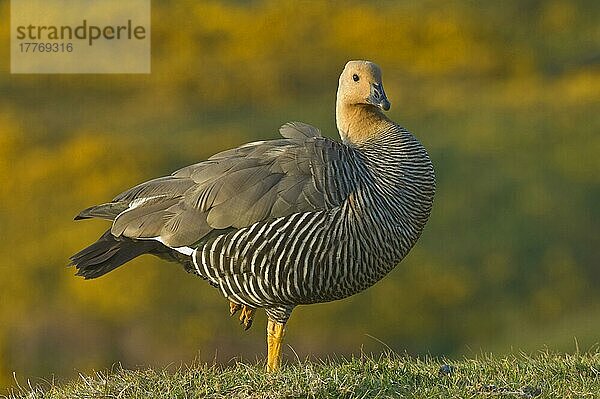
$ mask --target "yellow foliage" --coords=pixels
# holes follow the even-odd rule
[[[577,20],[577,10],[575,5],[568,1],[562,0],[554,0],[552,1],[548,1],[544,6],[540,17],[541,21],[540,22],[543,29],[550,32],[559,32],[567,28]]]

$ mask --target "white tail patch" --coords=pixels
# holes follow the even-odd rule
[[[194,249],[191,248],[186,246],[181,246],[183,247],[179,247],[171,248],[187,256],[192,256]]]
[[[160,236],[156,236],[158,237],[141,238],[137,238],[135,239],[142,240],[153,240],[157,241],[171,249],[172,249],[184,255],[188,256],[192,256],[192,254],[196,250],[188,246],[172,247],[166,244],[165,243]]]

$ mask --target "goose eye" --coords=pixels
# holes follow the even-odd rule
[[[353,74],[353,79],[355,82],[359,81],[359,76],[357,74]]]

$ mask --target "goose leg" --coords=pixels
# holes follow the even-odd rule
[[[285,324],[274,321],[269,318],[267,326],[267,343],[268,347],[267,370],[269,372],[273,372],[279,369],[281,362],[281,348],[285,331]]]
[[[238,311],[241,309],[241,305],[238,304],[234,302],[230,301],[229,305],[230,307],[230,315],[232,316]]]
[[[256,309],[245,305],[240,305],[230,300],[230,315],[232,316],[236,314],[237,312],[241,310],[239,317],[240,324],[244,325],[244,330],[248,330],[252,325],[253,319]]]
[[[242,308],[239,318],[240,324],[243,324],[244,328],[244,330],[248,330],[252,325],[253,319],[255,312],[256,309],[243,305]]]

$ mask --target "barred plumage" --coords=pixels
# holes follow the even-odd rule
[[[343,162],[333,178],[324,183],[325,192],[339,192],[338,187],[352,188],[347,198],[339,205],[327,210],[300,213],[261,222],[215,237],[199,246],[193,256],[196,267],[194,271],[220,288],[224,295],[234,301],[248,306],[265,308],[270,317],[284,323],[295,305],[337,300],[352,295],[368,287],[388,273],[407,253],[420,235],[431,209],[434,187],[433,169],[425,150],[413,136],[401,127],[393,125],[384,136],[355,148],[345,147]]]
[[[264,308],[269,318],[269,369],[277,368],[283,327],[296,305],[331,301],[344,298],[368,288],[392,270],[406,255],[420,236],[430,213],[435,190],[433,167],[425,149],[413,135],[384,116],[380,110],[389,108],[377,65],[363,61],[354,61],[347,64],[341,76],[336,109],[338,128],[344,141],[340,143],[321,136],[318,129],[302,123],[289,123],[280,128],[283,139],[252,143],[217,154],[206,161],[182,169],[169,176],[143,183],[117,196],[112,202],[83,210],[77,218],[100,217],[113,220],[112,227],[99,241],[70,258],[80,274],[87,278],[97,277],[142,253],[149,253],[182,263],[187,270],[207,280],[232,302],[232,312],[243,304],[245,321],[251,322],[253,308]]]

